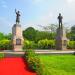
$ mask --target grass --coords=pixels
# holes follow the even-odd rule
[[[46,75],[75,75],[75,56],[73,55],[39,55],[39,57],[41,61],[44,65],[46,67],[44,67],[46,72],[46,74],[48,70],[48,74]]]

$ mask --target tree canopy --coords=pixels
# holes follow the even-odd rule
[[[23,31],[23,34],[24,38],[25,38],[32,41],[35,40],[36,34],[36,30],[32,27],[31,27],[27,28],[27,29]]]
[[[54,32],[42,31],[35,30],[34,28],[31,27],[27,28],[27,29],[23,31],[23,35],[25,39],[26,38],[28,40],[38,42],[39,40],[46,39],[55,39],[55,33]]]

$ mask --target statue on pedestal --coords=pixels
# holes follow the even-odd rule
[[[61,14],[60,12],[58,17],[59,23],[59,28],[62,28],[62,22],[63,16],[62,18]]]
[[[56,41],[56,50],[66,50],[67,48],[67,40],[66,33],[63,27],[62,21],[63,17],[62,18],[61,13],[59,13],[58,19],[59,23],[59,27],[57,28]]]
[[[24,41],[23,37],[22,32],[21,24],[19,24],[20,22],[20,18],[21,14],[20,16],[20,11],[16,11],[16,10],[15,8],[16,18],[16,24],[13,25],[12,30],[12,47],[14,51],[22,51],[23,45],[23,41]]]
[[[16,18],[16,23],[18,23],[19,25],[20,21],[20,15],[21,17],[20,12],[21,11],[16,11],[16,10],[15,8]]]

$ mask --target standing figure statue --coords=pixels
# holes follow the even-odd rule
[[[62,28],[62,22],[63,16],[62,18],[61,14],[60,12],[58,17],[59,23],[59,28]]]
[[[15,8],[16,18],[16,23],[20,23],[20,18],[21,14],[20,16],[20,11],[16,11],[16,10]]]

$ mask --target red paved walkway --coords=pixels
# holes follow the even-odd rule
[[[36,74],[31,72],[27,70],[26,65],[26,63],[25,65],[22,58],[2,58],[4,59],[0,59],[0,75],[36,75]]]

